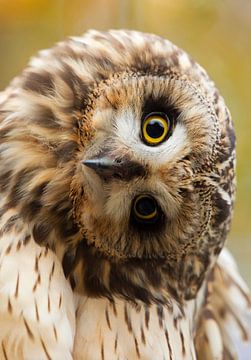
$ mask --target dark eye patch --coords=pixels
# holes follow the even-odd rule
[[[170,104],[170,103],[167,96],[164,96],[154,97],[150,95],[144,99],[142,106],[142,121],[145,119],[148,114],[156,112],[163,113],[167,115],[170,120],[170,125],[172,129],[176,126],[177,120],[180,114],[180,111]]]

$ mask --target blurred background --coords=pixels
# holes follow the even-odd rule
[[[29,58],[40,49],[49,47],[66,36],[80,34],[90,28],[94,28],[103,30],[111,28],[127,28],[156,33],[168,38],[177,45],[185,50],[205,68],[216,83],[231,111],[235,124],[238,142],[238,163],[237,167],[238,177],[238,188],[234,219],[231,233],[227,244],[237,259],[242,274],[251,287],[251,130],[251,0],[111,0],[0,0],[0,90],[4,89],[8,82],[24,68]]]

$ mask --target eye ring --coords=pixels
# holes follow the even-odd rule
[[[150,222],[155,221],[158,217],[158,208],[156,200],[151,196],[147,194],[143,194],[136,196],[137,197],[133,200],[133,204],[132,208],[134,217],[139,221],[144,222]]]
[[[156,112],[152,112],[145,117],[143,121],[142,128],[142,136],[143,140],[147,145],[154,146],[158,145],[165,141],[170,131],[171,127],[170,120],[166,114],[164,113]]]

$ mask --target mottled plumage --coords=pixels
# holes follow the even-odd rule
[[[230,225],[235,189],[235,137],[230,115],[221,96],[204,70],[184,52],[162,37],[130,31],[90,32],[81,37],[70,38],[48,50],[41,51],[1,95],[0,102],[0,232],[0,359],[52,359],[113,360],[235,359],[236,350],[232,338],[237,340],[239,328],[244,341],[250,336],[246,322],[250,309],[250,296],[226,250],[222,250]],[[158,143],[149,143],[144,133],[144,124],[155,115],[153,122],[162,121],[157,130],[166,127],[167,135]],[[153,221],[147,220],[151,206],[155,209]],[[141,211],[148,211],[144,221],[140,221]],[[228,324],[233,320],[233,332]]]

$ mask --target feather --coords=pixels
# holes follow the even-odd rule
[[[224,248],[219,257],[207,280],[207,286],[205,295],[205,302],[200,313],[200,318],[198,322],[198,327],[196,331],[196,344],[198,351],[198,359],[205,359],[203,350],[205,343],[211,353],[210,359],[250,359],[251,353],[251,303],[250,292],[247,286],[239,274],[236,264],[232,256],[228,250]]]

